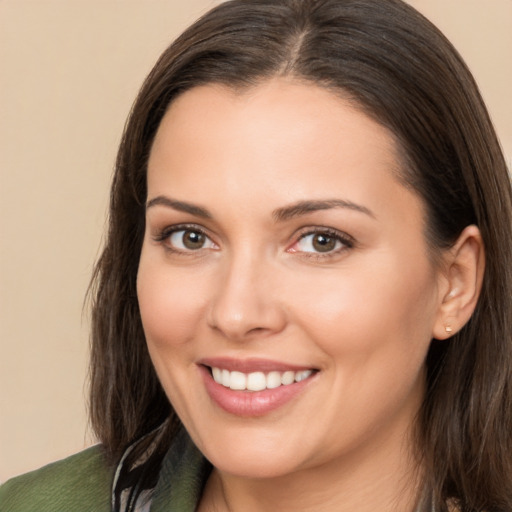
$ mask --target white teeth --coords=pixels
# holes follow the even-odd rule
[[[220,368],[212,367],[212,372],[214,380],[218,383],[221,383],[222,381],[222,371]]]
[[[278,371],[273,371],[268,374],[266,378],[266,387],[269,389],[273,389],[279,387],[281,384],[281,375]]]
[[[272,371],[267,374],[260,372],[254,372],[247,374],[237,371],[230,372],[229,370],[211,367],[213,378],[217,383],[234,390],[260,391],[266,389],[273,389],[283,385],[289,385],[306,379],[313,374],[313,370],[291,371],[280,372],[276,371]]]
[[[312,371],[310,370],[304,370],[306,371],[298,372],[296,373],[295,378],[295,382],[299,382],[306,379],[307,378],[312,374]]]
[[[295,380],[295,372],[291,371],[287,371],[283,373],[281,377],[281,381],[282,385],[287,385],[292,384]]]
[[[235,372],[231,372],[230,376],[229,387],[234,390],[242,390],[246,389],[247,383],[247,379],[246,375],[240,372],[239,372],[233,371]]]
[[[264,372],[256,372],[250,373],[247,377],[247,390],[254,391],[258,391],[262,390],[266,388],[266,378]]]

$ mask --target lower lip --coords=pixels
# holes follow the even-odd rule
[[[203,366],[199,366],[200,371],[207,391],[211,399],[221,408],[225,411],[231,414],[242,417],[253,417],[262,416],[271,412],[283,406],[292,400],[302,392],[312,381],[315,374],[302,381],[287,385],[282,385],[276,388],[253,392],[249,391],[236,391],[215,382],[209,370]]]

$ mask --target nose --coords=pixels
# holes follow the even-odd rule
[[[256,337],[268,336],[282,331],[286,324],[286,316],[279,292],[279,286],[276,286],[276,268],[272,269],[272,265],[254,257],[241,257],[236,260],[231,261],[218,276],[218,286],[209,305],[207,320],[210,327],[220,333],[226,338],[236,341],[242,341]]]

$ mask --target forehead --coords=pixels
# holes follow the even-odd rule
[[[296,177],[307,178],[307,169],[318,173],[321,164],[342,159],[345,167],[362,164],[365,156],[368,164],[398,175],[400,167],[397,145],[391,132],[364,114],[348,101],[319,86],[282,79],[275,79],[241,92],[216,84],[196,87],[179,96],[170,106],[158,129],[150,155],[149,171],[164,167],[178,178],[178,171],[185,166],[196,172],[209,164],[203,158],[210,159],[211,178],[221,179],[223,170],[236,165],[241,173],[248,169],[255,171],[261,179],[266,176],[275,179],[291,166]]]
[[[179,122],[179,129],[184,135],[189,128],[198,131],[198,120],[206,129],[213,124],[220,128],[229,120],[234,120],[238,117],[245,123],[246,129],[253,128],[255,132],[263,128],[269,133],[275,133],[287,124],[289,129],[294,125],[294,130],[287,133],[291,136],[301,128],[342,128],[344,124],[343,119],[350,116],[351,125],[350,129],[354,134],[363,130],[366,134],[369,130],[391,149],[395,144],[395,138],[392,132],[372,119],[357,102],[341,91],[335,94],[332,90],[310,82],[301,81],[291,78],[274,78],[254,86],[239,88],[233,88],[220,84],[210,84],[194,87],[181,94],[171,102],[157,132],[155,143],[158,144],[158,134]],[[305,121],[309,123],[307,127]]]
[[[346,100],[319,86],[281,79],[276,79],[240,92],[218,85],[200,86],[187,91],[173,102],[165,115],[157,132],[148,162],[148,200],[161,194],[193,203],[224,219],[240,218],[252,222],[271,216],[271,212],[295,202],[338,199],[360,205],[374,213],[376,217],[392,223],[411,223],[414,229],[423,235],[425,215],[422,198],[403,184],[398,146],[392,133]]]

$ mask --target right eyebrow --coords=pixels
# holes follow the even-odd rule
[[[195,204],[177,200],[166,196],[160,195],[153,198],[146,203],[146,211],[152,207],[159,205],[171,208],[178,211],[191,214],[195,216],[207,219],[211,219],[212,217],[211,213],[206,209]]]
[[[300,201],[289,206],[279,208],[273,212],[274,219],[278,222],[287,221],[287,220],[321,210],[327,210],[335,208],[344,208],[360,212],[369,216],[375,219],[376,218],[372,211],[366,207],[347,200],[337,199],[329,199],[325,200],[312,200]]]

